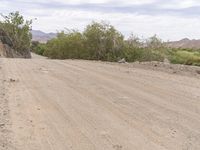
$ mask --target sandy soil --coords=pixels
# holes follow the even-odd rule
[[[173,73],[170,73],[125,65],[87,61],[73,60],[54,60],[40,59],[0,59],[0,150],[200,150],[200,80],[195,75],[191,77]]]

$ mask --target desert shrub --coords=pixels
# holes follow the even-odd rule
[[[73,30],[69,30],[66,34],[63,30],[60,34],[59,32],[57,38],[51,40],[47,42],[46,46],[46,50],[44,51],[44,55],[50,57],[50,58],[65,59],[70,59],[68,58],[76,59],[80,59],[87,56],[85,56],[87,52],[84,51],[84,40],[82,35],[80,32]]]
[[[116,61],[124,57],[128,62],[141,61],[139,62],[148,61],[163,61],[166,57],[173,63],[185,64],[190,65],[199,65],[200,54],[200,50],[188,49],[180,49],[182,48],[174,49],[170,49],[155,35],[151,37],[144,41],[140,40],[139,38],[132,35],[125,41],[122,34],[118,31],[111,25],[103,22],[99,23],[93,22],[88,25],[82,33],[75,30],[69,30],[58,33],[57,38],[48,41],[46,45],[42,45],[40,44],[36,46],[37,48],[36,53],[44,55],[50,58],[65,59],[88,59],[93,60]]]
[[[93,22],[93,23],[87,26],[83,33],[73,30],[69,30],[66,32],[62,31],[64,32],[58,33],[58,37],[47,42],[46,46],[46,50],[44,51],[44,55],[50,57],[48,58],[67,59],[91,59],[98,60],[111,61],[115,61],[120,58],[120,56],[124,53],[122,52],[123,44],[123,38],[122,34],[117,31],[114,27],[108,24],[102,22],[102,23]]]
[[[168,49],[167,47],[161,39],[156,36],[158,35],[155,35],[146,40],[146,49],[148,49],[147,56],[147,58],[146,56],[147,59],[149,54],[149,58],[152,62],[152,60],[159,61],[163,61],[165,57],[166,58],[168,54]]]
[[[131,35],[128,39],[129,40],[125,41],[124,55],[127,61],[131,62],[138,61],[163,61],[167,54],[165,51],[167,50],[167,47],[164,45],[162,41],[155,36],[152,37],[146,40],[144,43],[140,42],[140,39]]]
[[[44,43],[40,43],[37,41],[32,41],[31,47],[31,51],[39,55],[43,55],[43,54],[46,49],[46,44]]]
[[[128,62],[140,61],[163,61],[166,54],[165,50],[166,48],[162,41],[158,38],[155,35],[144,42],[141,42],[139,38],[132,35],[127,39],[129,40],[124,40],[123,35],[112,26],[103,22],[99,23],[93,22],[87,26],[83,33],[73,30],[69,30],[65,32],[58,33],[58,37],[47,42],[45,49],[38,48],[37,53],[42,53],[46,56],[50,58],[65,59],[88,59],[95,60],[112,61],[116,61],[124,57]]]
[[[161,51],[157,51],[147,48],[143,48],[145,49],[141,49],[141,56],[139,61],[163,61],[164,59],[164,55],[161,53],[159,52]]]
[[[196,65],[200,66],[200,54],[197,52],[181,51],[180,50],[175,52],[170,56],[170,59],[171,63],[179,64],[192,65]]]
[[[11,41],[12,45],[12,48],[19,53],[25,56],[30,56],[30,52],[31,40],[32,37],[30,32],[31,28],[32,20],[27,20],[25,21],[22,15],[19,14],[19,12],[13,12],[6,16],[2,15],[3,19],[3,21],[0,21],[0,29],[2,29],[7,35]]]
[[[124,58],[128,61],[130,62],[139,61],[139,59],[142,55],[141,50],[140,52],[141,48],[140,49],[141,44],[140,39],[132,34],[128,39],[129,40],[124,41],[124,46],[123,50]]]
[[[89,25],[88,25],[83,33],[83,35],[85,38],[85,47],[88,51],[89,55],[89,59],[104,60],[111,61],[115,61],[122,55],[123,41],[124,36],[111,25],[103,22],[101,23],[93,22]]]

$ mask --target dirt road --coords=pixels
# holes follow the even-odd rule
[[[8,59],[2,58],[0,61],[0,144],[0,150],[105,150],[200,150],[200,79],[193,77],[184,76],[162,72],[130,67],[123,65],[97,62],[74,60],[50,60],[41,58],[28,60],[24,59]]]

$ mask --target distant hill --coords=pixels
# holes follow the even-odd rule
[[[198,40],[194,40],[196,39],[191,40],[187,38],[185,38],[179,41],[175,41],[169,42],[166,44],[170,47],[177,48],[189,48],[200,49],[200,39]]]
[[[46,33],[39,30],[33,30],[31,31],[32,33],[32,41],[38,41],[42,43],[46,43],[47,41],[52,39],[56,37],[58,35],[55,33]]]

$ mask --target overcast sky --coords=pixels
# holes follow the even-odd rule
[[[33,24],[33,29],[41,30],[45,32],[56,32],[57,30],[61,30],[65,28],[73,28],[78,29],[82,31],[86,25],[90,23],[92,20],[97,21],[105,20],[113,25],[121,32],[127,37],[131,33],[144,38],[157,34],[161,38],[166,41],[167,40],[178,40],[186,37],[192,39],[200,39],[200,0],[0,0],[0,12],[6,14],[13,11],[20,11],[20,13],[24,15],[26,19],[37,18],[37,19]]]

